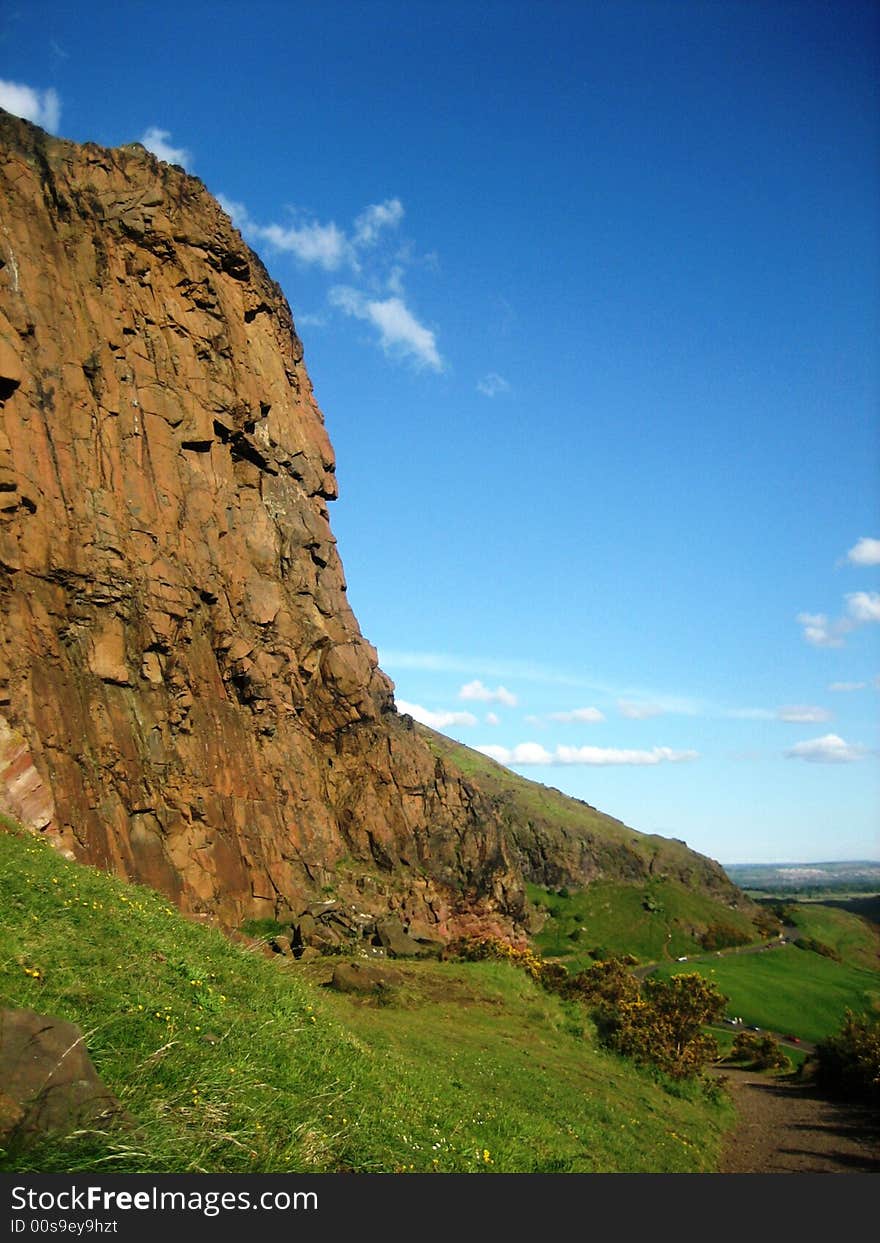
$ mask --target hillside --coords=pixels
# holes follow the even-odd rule
[[[549,888],[562,886],[578,888],[600,878],[626,881],[673,880],[706,894],[728,906],[754,911],[753,904],[736,888],[718,863],[689,849],[682,841],[641,833],[584,802],[516,774],[494,760],[419,723],[415,728],[448,772],[459,773],[479,788],[488,798],[505,829],[509,848],[527,882]]]
[[[64,859],[30,834],[0,831],[0,1005],[25,1006],[79,1023],[98,1072],[137,1121],[132,1131],[45,1142],[37,1148],[0,1150],[0,1170],[137,1172],[693,1172],[713,1170],[731,1109],[686,1088],[667,1089],[651,1075],[599,1048],[584,1014],[542,990],[524,973],[505,963],[399,963],[401,983],[378,1001],[331,992],[323,986],[333,969],[333,958],[302,965],[231,942],[217,930],[180,915],[158,894]]]

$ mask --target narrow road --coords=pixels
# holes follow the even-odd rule
[[[860,1106],[830,1101],[819,1094],[814,1086],[783,1078],[775,1078],[750,1071],[719,1068],[717,1073],[727,1077],[739,1115],[739,1122],[727,1138],[719,1169],[720,1173],[880,1173],[880,1116]]]

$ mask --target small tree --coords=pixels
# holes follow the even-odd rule
[[[619,1001],[612,1011],[606,1010],[603,1015],[607,1041],[617,1050],[642,1062],[652,1062],[676,1079],[697,1075],[707,1063],[718,1056],[717,1040],[703,1031],[703,1025],[720,1017],[728,1000],[715,985],[697,973],[672,976],[668,981],[650,978],[645,982],[639,995]]]
[[[730,1055],[730,1061],[747,1061],[753,1069],[778,1069],[787,1070],[791,1068],[791,1061],[778,1041],[769,1035],[759,1036],[749,1032],[739,1032],[735,1040]]]

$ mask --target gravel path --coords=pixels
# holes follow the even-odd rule
[[[720,1173],[880,1173],[880,1119],[861,1107],[825,1100],[812,1086],[742,1070],[725,1070],[739,1115],[739,1122],[727,1139],[720,1167]]]

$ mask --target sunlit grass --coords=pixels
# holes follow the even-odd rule
[[[101,1077],[138,1122],[133,1129],[1,1153],[0,1168],[37,1170],[396,1172],[693,1171],[711,1169],[730,1110],[707,1101],[696,1089],[675,1093],[632,1065],[597,1048],[584,1013],[545,993],[517,968],[497,963],[399,963],[407,982],[378,1003],[331,993],[322,986],[333,960],[305,965],[269,959],[177,914],[159,895],[65,860],[32,835],[0,833],[0,990],[3,1005],[24,1006],[79,1023]]]

